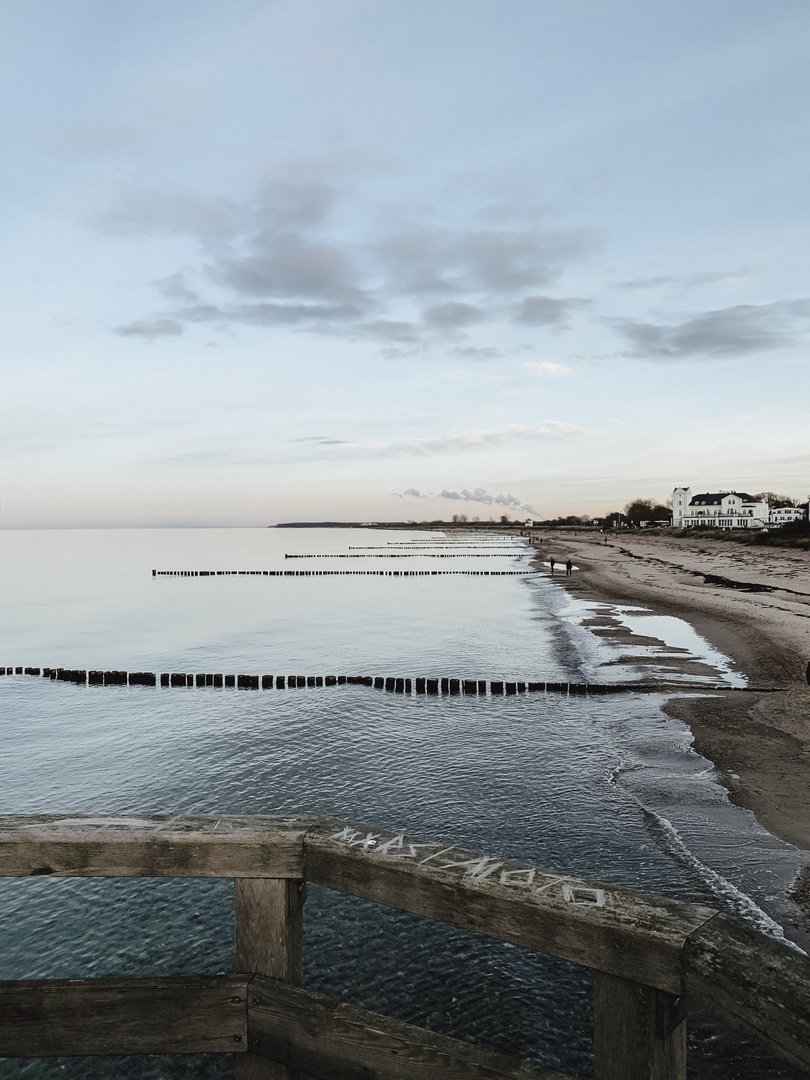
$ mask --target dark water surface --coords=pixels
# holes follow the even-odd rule
[[[437,698],[395,695],[356,686],[270,691],[79,686],[17,676],[3,680],[2,811],[18,813],[325,813],[712,906],[740,915],[771,934],[797,936],[796,914],[785,894],[804,856],[763,831],[751,815],[730,805],[708,762],[692,753],[688,729],[661,712],[662,697],[643,693],[591,699],[537,694],[506,698]],[[410,534],[354,530],[145,530],[141,531],[4,533],[4,664],[139,670],[539,679],[583,681],[634,677],[611,664],[605,646],[577,625],[564,592],[547,578],[156,578],[150,569],[285,569],[284,553],[348,551],[350,545],[402,543]],[[306,987],[580,1075],[590,1077],[590,974],[576,966],[311,886],[306,907]],[[225,972],[233,967],[233,888],[227,881],[3,880],[3,978]],[[4,1077],[218,1077],[232,1074],[230,1057],[3,1061]],[[691,1025],[692,1076],[765,1078],[796,1075],[699,1018]],[[449,569],[451,559],[313,561],[310,568],[374,568]],[[452,559],[461,569],[515,569],[531,565],[518,549],[512,558]],[[710,679],[739,679],[726,659],[718,656]]]

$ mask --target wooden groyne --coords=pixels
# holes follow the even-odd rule
[[[0,667],[0,675],[33,675],[52,680],[99,686],[139,685],[145,686],[279,690],[355,685],[404,694],[487,696],[517,695],[527,693],[551,693],[572,696],[600,696],[621,693],[641,693],[703,690],[707,691],[784,692],[781,688],[733,687],[686,681],[628,682],[600,684],[561,681],[472,679],[457,677],[436,677],[347,675],[300,675],[132,672],[117,670],[98,670],[39,667]]]
[[[370,555],[366,554],[323,554],[319,553],[313,554],[302,553],[298,554],[285,554],[285,559],[305,559],[320,558],[325,559],[348,558],[356,559],[367,558],[460,558],[464,557],[471,558],[491,558],[495,557],[512,558],[535,554],[533,551],[524,550],[511,553],[496,552],[492,553],[474,553],[463,552],[459,553],[407,552],[399,552]]]
[[[0,817],[0,875],[11,877],[229,878],[234,880],[236,937],[234,974],[156,977],[13,980],[0,983],[0,1057],[21,1058],[85,1055],[235,1053],[239,1080],[292,1080],[293,1070],[326,1080],[436,1080],[575,1080],[571,1076],[427,1030],[303,989],[303,909],[309,882],[585,966],[593,971],[593,1050],[596,1080],[686,1080],[686,1007],[700,1009],[800,1070],[810,1069],[810,959],[708,906],[684,903],[441,842],[325,817],[33,815]]]
[[[446,576],[528,576],[542,572],[536,570],[496,571],[468,570],[394,571],[374,570],[218,570],[162,570],[152,569],[152,577],[164,576],[181,577],[250,576],[274,577],[347,576],[391,576],[403,577]],[[303,556],[284,556],[296,559]]]

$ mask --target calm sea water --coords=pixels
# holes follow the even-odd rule
[[[638,693],[599,699],[537,694],[505,698],[437,698],[395,695],[356,686],[270,691],[75,686],[32,677],[3,678],[2,811],[18,813],[328,813],[729,910],[774,935],[805,941],[786,891],[806,856],[761,830],[751,814],[730,805],[708,762],[692,752],[688,729],[662,712],[663,696]],[[520,545],[488,544],[477,557],[385,559],[369,545],[435,544],[433,553],[476,554],[476,546],[442,547],[441,536],[376,530],[125,530],[4,532],[2,664],[164,671],[612,681],[646,677],[618,663],[619,654],[580,625],[585,616],[607,610],[638,634],[662,639],[694,657],[696,678],[740,684],[742,676],[684,624],[641,609],[576,603],[544,573],[523,577],[152,578],[152,569],[531,569]],[[580,1075],[590,1077],[590,977],[579,967],[313,887],[306,909],[307,987]],[[15,978],[218,972],[233,969],[232,885],[215,881],[39,880],[4,880],[2,977]],[[3,1063],[4,1077],[220,1077],[232,1074],[230,1057],[63,1059]],[[794,1074],[699,1017],[690,1026],[693,1076],[790,1077]],[[341,554],[369,555],[363,559],[284,560],[285,553]]]

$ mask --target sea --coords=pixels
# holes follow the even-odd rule
[[[208,687],[92,686],[18,675],[1,678],[0,811],[7,813],[128,814],[326,814],[709,906],[731,913],[796,949],[810,944],[788,890],[809,855],[770,835],[749,812],[731,804],[711,762],[695,753],[689,728],[663,711],[668,694],[638,689],[601,697],[543,693],[471,696],[402,694],[354,684],[261,691]],[[744,687],[746,675],[682,621],[638,605],[589,602],[567,594],[564,577],[517,537],[383,529],[258,529],[10,530],[2,532],[2,665],[93,670],[534,681],[648,683],[656,674],[675,683],[672,693],[699,694],[714,685]],[[305,987],[584,1078],[593,1076],[590,973],[576,965],[310,885],[305,910]],[[0,973],[5,979],[217,973],[233,970],[233,885],[220,880],[36,879],[2,879]],[[232,1077],[232,1055],[183,1056],[6,1059],[0,1071],[11,1079]],[[697,1012],[689,1020],[690,1077],[761,1080],[799,1075]],[[588,628],[605,615],[622,624],[639,644],[615,643]],[[264,571],[342,571],[293,577],[239,572]],[[168,576],[163,571],[231,571],[207,576]],[[673,669],[673,656],[684,660],[688,675]]]

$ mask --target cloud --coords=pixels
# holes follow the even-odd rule
[[[378,239],[373,249],[378,263],[398,292],[413,295],[441,295],[464,293],[511,294],[551,283],[558,277],[563,267],[591,251],[597,244],[597,233],[586,229],[548,230],[534,225],[520,229],[454,230],[416,225],[409,230]]]
[[[681,278],[671,275],[654,276],[629,280],[618,283],[617,287],[623,290],[630,291],[653,289],[668,285],[692,288],[729,280],[736,280],[750,275],[752,271],[746,268],[733,271],[700,272]]]
[[[320,445],[342,445],[347,441],[336,439],[326,436],[310,436],[308,437],[298,437],[286,441],[289,443],[314,443]]]
[[[544,361],[546,362],[526,362],[523,366],[534,375],[539,378],[560,378],[571,374],[571,369],[557,363]]]
[[[656,288],[676,282],[676,278],[670,275],[657,276],[635,279],[619,282],[617,287],[623,290],[632,291]]]
[[[489,506],[496,505],[520,509],[539,517],[538,512],[529,504],[510,494],[490,494],[483,488],[478,487],[472,490],[466,488],[459,491],[444,489],[437,493],[425,494],[414,488],[408,488],[402,493],[392,493],[396,497],[402,498],[408,496],[421,499],[440,498],[455,501],[474,502]]]
[[[563,327],[568,314],[588,303],[583,299],[537,296],[537,291],[554,283],[565,268],[592,252],[599,238],[591,229],[551,229],[534,215],[490,215],[485,228],[475,210],[455,228],[441,228],[429,222],[431,207],[400,208],[398,219],[378,213],[379,207],[357,202],[357,192],[339,168],[330,170],[330,182],[321,181],[315,166],[293,169],[241,200],[173,190],[124,188],[93,224],[111,234],[142,237],[167,236],[188,238],[197,251],[175,272],[154,283],[159,294],[175,306],[132,323],[132,327],[212,322],[224,328],[231,325],[296,326],[303,330],[377,342],[426,347],[450,334],[464,335],[486,321],[510,314],[525,325]],[[356,239],[346,238],[346,212],[352,212]]]
[[[321,325],[327,328],[353,321],[359,314],[359,309],[349,304],[299,303],[277,303],[264,302],[253,304],[223,305],[203,304],[191,305],[172,314],[189,323],[214,323],[223,327],[234,324],[262,326],[303,326],[313,328]]]
[[[306,244],[301,237],[284,236],[272,239],[263,252],[236,257],[222,257],[207,269],[211,279],[237,293],[257,297],[304,298],[361,304],[367,299],[364,293],[355,283],[355,271],[347,257],[331,244]]]
[[[793,345],[799,338],[795,320],[810,317],[810,298],[757,305],[740,305],[707,312],[674,324],[641,322],[629,319],[610,319],[604,320],[629,342],[631,349],[624,355],[675,360],[701,356],[724,358],[768,351]]]
[[[520,509],[538,516],[539,512],[534,509],[530,504],[521,502],[517,497],[507,494],[490,495],[484,488],[477,488],[471,491],[463,488],[461,492],[444,489],[439,493],[439,497],[457,501],[471,501],[487,505],[498,505]]]
[[[121,336],[130,337],[141,337],[148,340],[163,337],[180,336],[183,332],[183,325],[178,320],[171,318],[159,318],[154,320],[138,320],[132,323],[114,328],[115,332]]]
[[[510,425],[502,431],[476,431],[464,433],[453,433],[431,439],[417,438],[397,443],[344,443],[334,451],[341,456],[357,458],[420,457],[485,450],[513,444],[553,441],[581,437],[594,437],[598,432],[577,425],[551,420],[543,420],[535,429],[519,425]]]
[[[515,309],[514,314],[515,321],[532,326],[553,326],[560,327],[564,326],[569,315],[573,312],[589,306],[591,301],[581,298],[554,298],[546,296],[535,295],[525,297]]]
[[[452,330],[471,325],[483,321],[487,318],[486,312],[482,309],[466,303],[455,301],[457,302],[448,302],[426,309],[423,316],[426,323],[440,329]]]
[[[503,351],[493,347],[480,347],[466,346],[464,347],[457,347],[452,350],[452,355],[475,361],[485,361],[499,358],[504,355]]]
[[[687,287],[698,287],[704,285],[730,280],[737,280],[751,275],[752,270],[746,268],[742,268],[738,270],[723,272],[703,272],[694,274],[687,277],[682,281],[683,285]]]
[[[160,293],[168,299],[188,303],[194,303],[198,301],[199,297],[198,293],[189,287],[185,275],[180,271],[165,278],[157,280],[153,283]]]

